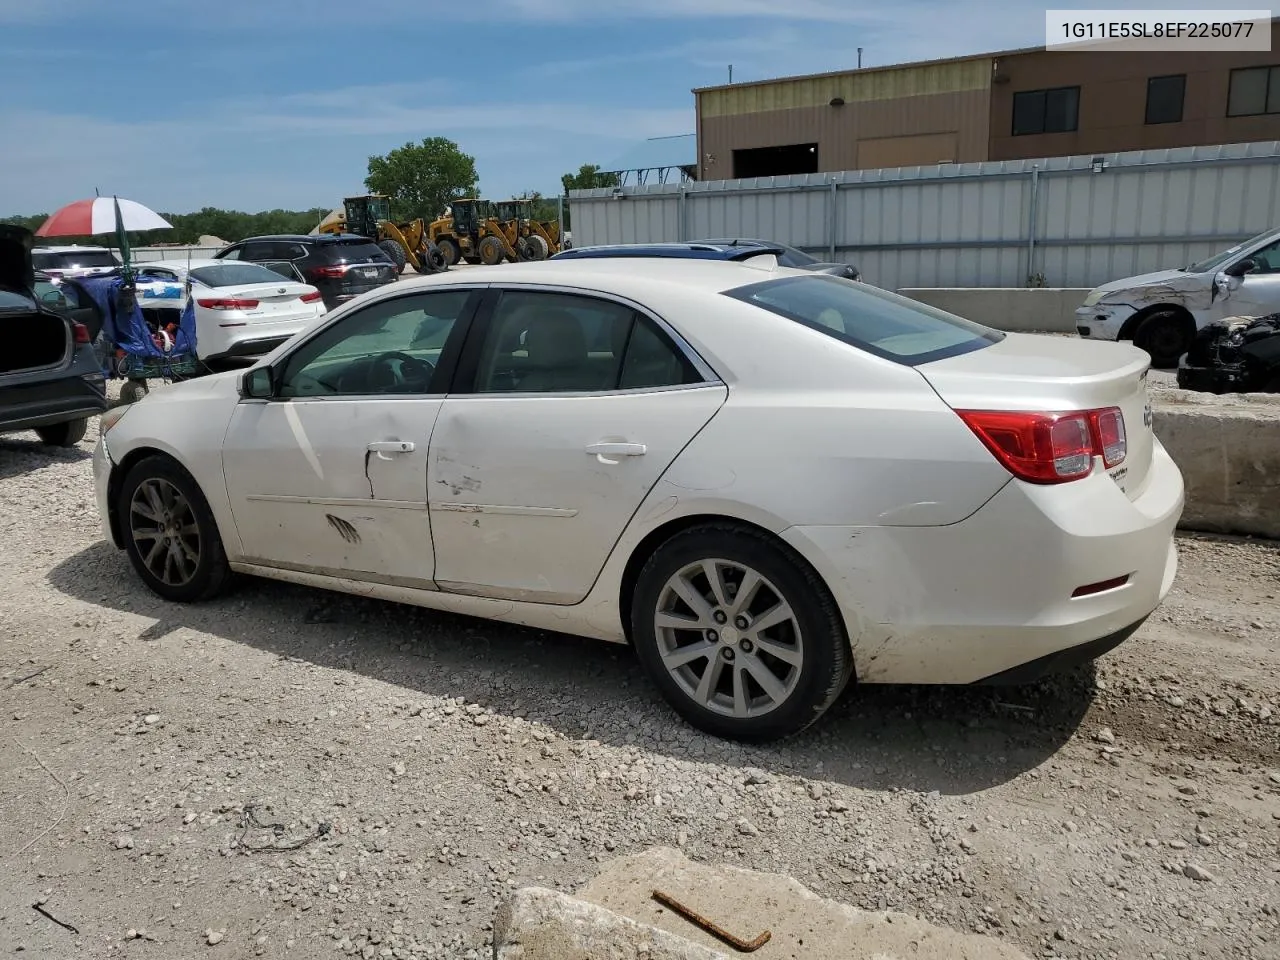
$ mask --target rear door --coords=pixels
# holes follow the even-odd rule
[[[669,327],[631,304],[606,297],[515,284],[491,293],[467,342],[457,385],[444,403],[432,439],[428,469],[429,508],[437,559],[436,581],[441,589],[467,594],[569,605],[584,599],[635,511],[671,463],[723,404],[729,391]]]

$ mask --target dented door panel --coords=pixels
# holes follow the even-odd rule
[[[440,398],[408,397],[294,400],[239,404],[234,413],[224,446],[223,461],[228,493],[246,561],[284,568],[433,589],[434,557],[426,498],[427,449],[442,402]],[[386,441],[401,441],[402,451],[370,450],[370,445],[387,446]]]

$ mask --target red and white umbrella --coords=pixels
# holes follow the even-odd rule
[[[172,225],[154,211],[132,200],[110,197],[95,197],[74,202],[63,207],[50,216],[36,232],[37,236],[45,237],[66,236],[86,236],[115,233],[120,226],[126,231],[137,232],[158,229],[171,229]],[[118,212],[121,222],[116,221]]]

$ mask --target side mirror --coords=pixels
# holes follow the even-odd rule
[[[240,397],[248,399],[270,399],[274,393],[273,372],[269,366],[251,368],[241,378],[239,388]]]
[[[1257,265],[1255,260],[1251,258],[1246,258],[1231,265],[1222,271],[1226,276],[1237,278],[1242,277],[1252,271]]]

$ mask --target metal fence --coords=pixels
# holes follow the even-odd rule
[[[184,261],[212,258],[214,254],[223,248],[219,247],[139,247],[131,249],[131,259],[136,263],[156,262],[164,260],[171,261]]]
[[[575,246],[733,237],[761,238],[794,245],[824,259],[856,263],[866,280],[883,287],[1089,287],[1115,279],[1191,263],[1280,223],[1280,141],[1041,159],[945,165],[729,181],[714,181],[573,191],[570,199]]]

